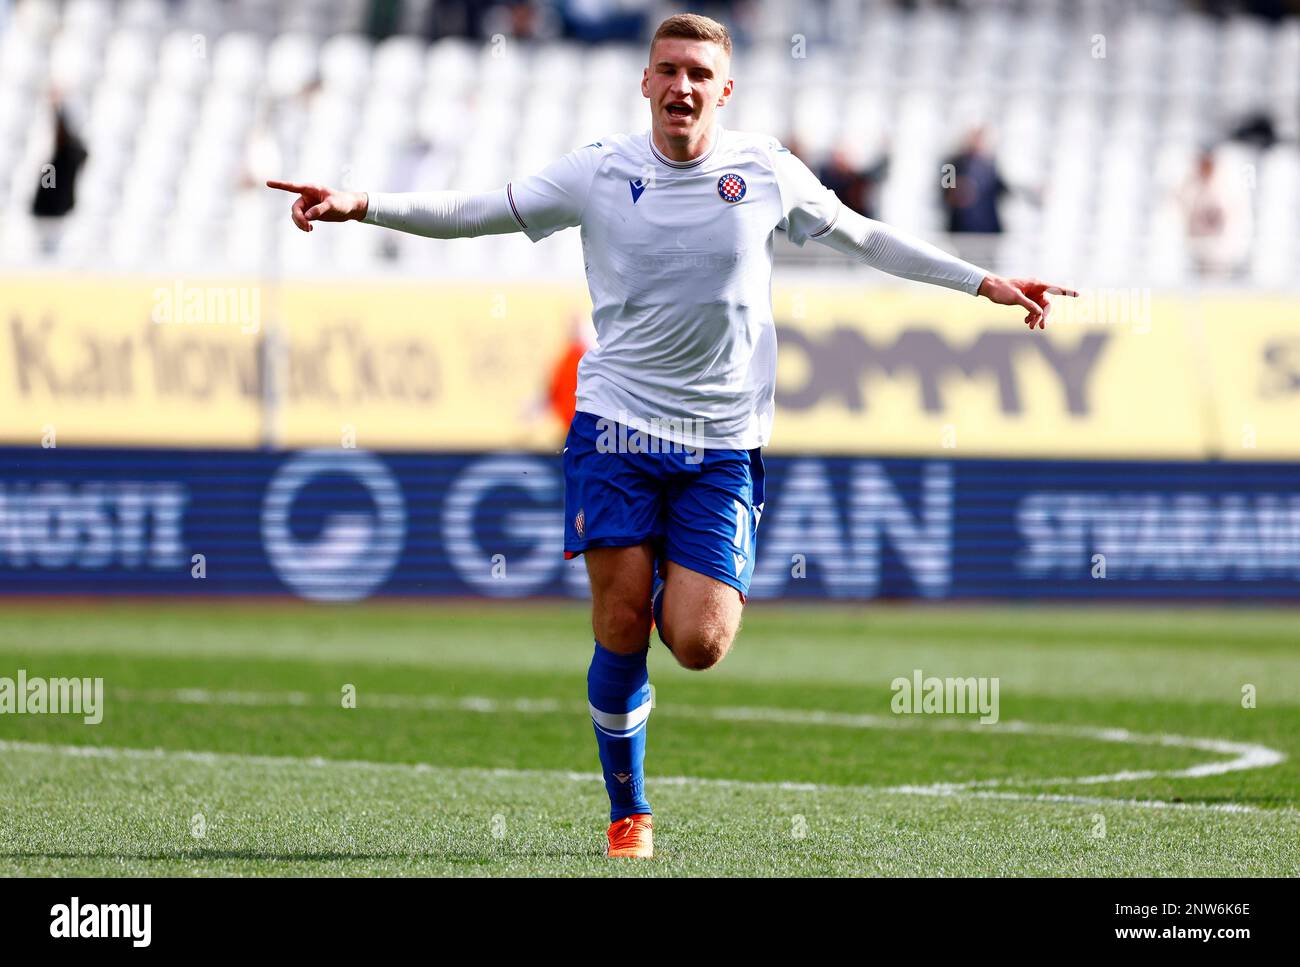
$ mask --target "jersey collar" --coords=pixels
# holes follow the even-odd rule
[[[648,130],[646,136],[649,149],[656,160],[673,169],[687,169],[695,167],[701,164],[709,158],[717,148],[722,136],[723,130],[720,123],[715,123],[709,149],[702,155],[687,162],[678,162],[670,160],[658,151],[653,141],[653,128]]]

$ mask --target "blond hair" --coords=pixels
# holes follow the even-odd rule
[[[732,51],[732,41],[726,26],[710,18],[696,14],[687,13],[670,16],[659,25],[651,41],[650,50],[661,38],[678,38],[713,42],[721,47],[730,58]]]

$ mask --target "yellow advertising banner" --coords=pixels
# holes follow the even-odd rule
[[[287,447],[347,445],[371,449],[557,447],[564,433],[543,405],[550,367],[561,357],[576,323],[590,313],[587,293],[570,285],[509,287],[396,283],[263,285],[245,280],[71,280],[42,278],[0,284],[5,330],[0,336],[0,441],[19,444],[253,447],[268,441]]]
[[[1177,306],[1139,291],[1084,295],[1084,302],[1056,306],[1046,329],[1029,331],[1022,321],[1025,313],[966,296],[921,288],[886,292],[820,284],[774,292],[779,348],[777,416],[773,448],[917,455],[1038,457],[1045,456],[1192,458],[1202,456],[1205,436],[1200,373]]]
[[[277,437],[287,447],[335,445],[354,430],[357,445],[372,449],[559,448],[566,428],[547,414],[544,399],[551,368],[559,361],[575,325],[590,316],[590,300],[585,290],[571,286],[507,286],[390,283],[341,286],[290,285],[281,289],[277,307],[287,344],[287,376]]]
[[[1248,299],[1214,296],[1186,303],[1194,334],[1201,333],[1208,366],[1214,423],[1209,447],[1212,455],[1231,460],[1285,460],[1300,457],[1300,298],[1279,296]]]
[[[235,281],[207,280],[201,288],[179,286],[172,280],[120,279],[88,280],[40,276],[20,280],[0,279],[0,306],[4,327],[0,340],[0,435],[6,443],[56,445],[173,445],[251,447],[259,442],[262,409],[259,337],[262,290]]]
[[[546,406],[548,388],[591,304],[582,286],[391,281],[260,283],[252,280],[29,277],[0,281],[0,441],[9,444],[253,447],[354,446],[371,449],[556,449],[565,428]],[[780,347],[774,451],[955,456],[1300,459],[1300,330],[1296,300],[1279,296],[1154,296],[1146,289],[1086,293],[1076,302],[1061,302],[1045,331],[1027,331],[1018,312],[954,293],[917,286],[883,289],[821,281],[778,286],[773,292]]]

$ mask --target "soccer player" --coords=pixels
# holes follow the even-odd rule
[[[640,85],[652,113],[648,132],[607,136],[573,151],[533,175],[489,192],[357,193],[276,180],[267,185],[297,194],[291,219],[305,233],[317,222],[359,221],[439,239],[522,232],[535,242],[565,228],[580,227],[598,345],[583,356],[578,373],[577,410],[564,447],[566,557],[584,554],[592,592],[594,651],[588,673],[589,706],[611,808],[607,856],[651,857],[652,811],[645,795],[643,766],[651,699],[646,660],[652,626],[681,666],[704,671],[723,658],[736,636],[754,565],[756,531],[764,503],[761,449],[769,440],[774,408],[776,341],[770,294],[774,230],[801,246],[809,238],[899,277],[940,285],[1025,310],[1028,327],[1045,326],[1049,294],[1076,294],[1036,280],[1003,279],[850,210],[774,137],[723,129],[718,114],[732,96],[731,41],[726,27],[704,16],[671,16],[657,28]]]

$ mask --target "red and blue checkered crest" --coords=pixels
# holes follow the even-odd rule
[[[746,190],[746,185],[742,177],[735,173],[727,173],[720,178],[718,184],[718,194],[725,202],[732,203],[738,202],[744,197]]]

